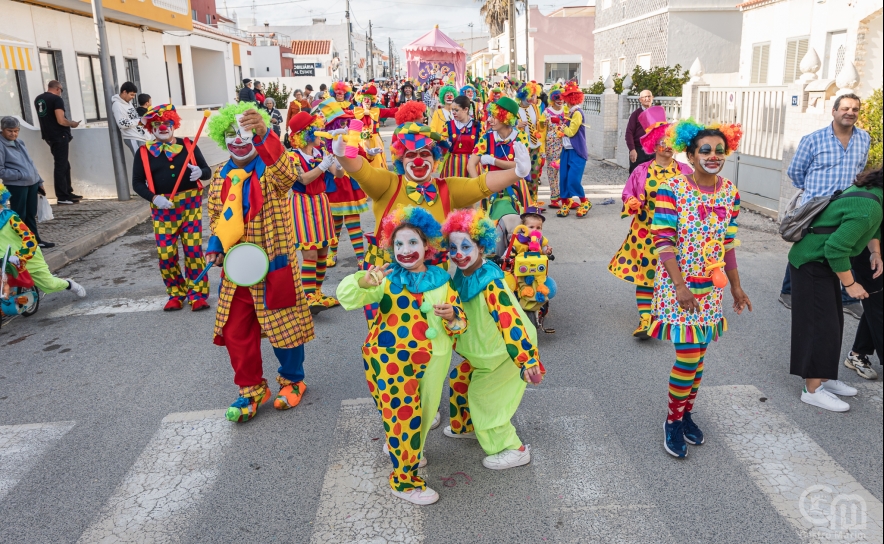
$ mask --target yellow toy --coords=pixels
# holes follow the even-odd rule
[[[556,293],[556,285],[553,279],[548,277],[549,257],[542,252],[543,247],[548,245],[548,241],[540,231],[533,230],[524,225],[518,225],[513,231],[513,236],[507,255],[512,257],[512,266],[507,268],[505,275],[505,280],[513,291],[518,294],[520,306],[527,312],[539,312]]]

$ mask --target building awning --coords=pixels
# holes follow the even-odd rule
[[[509,72],[509,66],[507,63],[496,69],[497,74],[498,73],[505,73]],[[525,70],[525,66],[523,65],[519,65],[518,67],[518,71],[523,71]]]
[[[34,59],[31,58],[31,49],[34,45],[27,42],[4,34],[0,34],[0,69],[17,70],[25,70],[29,71],[34,69]]]

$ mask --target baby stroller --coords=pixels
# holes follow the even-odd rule
[[[9,261],[10,249],[9,247],[0,265],[0,327],[4,316],[19,316],[28,317],[35,314],[39,308],[40,294],[31,277],[25,269],[19,270]]]

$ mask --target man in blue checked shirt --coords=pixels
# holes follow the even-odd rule
[[[833,195],[836,191],[847,189],[864,169],[867,161],[871,138],[867,132],[855,126],[861,106],[861,99],[854,94],[842,94],[835,99],[832,110],[833,122],[828,126],[803,137],[800,141],[794,157],[787,171],[794,187],[803,190],[801,205],[813,197]],[[849,297],[841,287],[844,312],[858,319],[862,316],[862,307],[858,300]],[[787,267],[779,300],[786,308],[791,308],[791,278]]]

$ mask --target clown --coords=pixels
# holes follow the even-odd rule
[[[142,118],[142,122],[153,139],[140,148],[140,152],[133,162],[133,188],[137,194],[149,202],[161,273],[169,298],[163,311],[182,310],[185,299],[191,304],[192,311],[208,309],[209,286],[207,277],[195,282],[205,267],[202,246],[202,180],[210,180],[212,172],[199,149],[189,139],[175,138],[174,131],[180,126],[180,119],[173,105],[167,104],[152,108]],[[179,237],[184,250],[186,278],[182,276],[179,260],[178,245]]]
[[[518,104],[510,98],[504,97],[488,106],[489,117],[488,122],[489,128],[479,140],[468,163],[469,175],[478,175],[480,171],[495,172],[515,169],[515,151],[518,147],[527,148],[528,142],[526,135],[515,128],[518,121]],[[531,204],[529,190],[522,170],[517,187],[507,187],[504,191],[494,194],[486,203],[486,208],[492,220],[497,221],[507,215],[517,215]]]
[[[346,81],[337,81],[332,84],[332,94],[336,101],[340,103],[343,109],[352,109],[353,105],[351,99],[353,95],[351,86]]]
[[[306,390],[304,382],[304,344],[314,338],[313,322],[302,288],[297,263],[297,248],[289,192],[297,182],[304,182],[276,134],[269,127],[268,115],[255,109],[253,104],[239,103],[221,108],[208,122],[209,136],[221,147],[226,147],[231,155],[229,161],[216,172],[209,189],[208,208],[212,233],[207,250],[207,262],[223,266],[226,253],[241,242],[255,244],[267,254],[269,269],[264,279],[249,287],[235,285],[226,275],[222,277],[214,331],[214,344],[226,347],[234,372],[234,381],[239,388],[239,397],[226,411],[227,420],[244,423],[256,416],[258,407],[270,398],[270,389],[263,375],[261,337],[267,336],[280,363],[277,380],[281,388],[273,403],[276,409],[283,410],[297,406]]]
[[[654,153],[654,159],[638,166],[630,176],[623,191],[622,199],[624,204],[622,217],[633,216],[630,230],[624,242],[609,264],[608,270],[620,279],[635,284],[637,306],[641,322],[632,335],[641,339],[647,339],[651,318],[651,305],[657,265],[657,255],[651,238],[650,229],[654,216],[656,195],[663,182],[679,176],[689,176],[693,171],[689,165],[676,161],[673,157],[673,151],[664,138],[666,131],[670,125],[666,120],[666,112],[661,106],[653,106],[640,113],[639,120],[645,131],[639,142],[646,153]]]
[[[450,84],[442,87],[439,91],[438,99],[439,103],[438,107],[432,113],[432,117],[430,121],[430,129],[434,132],[440,134],[445,130],[445,125],[454,118],[451,112],[451,106],[458,93],[456,88]]]
[[[569,213],[571,208],[577,208],[576,217],[585,217],[593,205],[586,196],[582,184],[582,180],[587,158],[586,138],[583,114],[580,108],[583,102],[583,94],[575,81],[568,81],[561,93],[563,99],[568,105],[567,125],[563,125],[562,151],[560,159],[559,177],[561,204],[561,208],[556,215],[560,217],[566,217]]]
[[[380,246],[391,255],[392,262],[347,276],[339,286],[337,292],[342,305],[349,310],[380,303],[381,310],[370,325],[370,330],[362,349],[367,384],[383,419],[387,439],[384,449],[394,465],[389,480],[393,495],[418,505],[432,504],[439,499],[438,493],[428,487],[416,470],[427,463],[422,452],[433,418],[426,416],[437,413],[446,373],[449,366],[455,337],[468,330],[466,318],[448,273],[440,267],[426,264],[441,250],[442,237],[439,224],[427,210],[409,206],[396,209],[382,220]]]
[[[489,127],[488,120],[490,115],[488,107],[504,96],[503,91],[500,86],[495,86],[489,90],[487,99],[486,104],[484,108],[482,119],[483,125],[486,129]]]
[[[453,281],[470,324],[457,340],[456,350],[465,360],[450,372],[450,424],[442,432],[450,438],[476,438],[487,455],[483,461],[485,468],[499,470],[524,465],[531,461],[530,446],[521,442],[511,421],[520,403],[527,382],[540,383],[545,372],[537,348],[536,328],[527,326],[529,318],[516,301],[515,296],[504,280],[504,272],[496,265],[485,260],[483,255],[495,247],[497,234],[493,223],[481,210],[468,209],[452,212],[443,224],[443,234],[447,237],[450,259],[457,267]]]
[[[550,188],[550,208],[561,208],[559,177],[560,159],[562,150],[563,130],[568,113],[562,94],[563,88],[559,83],[553,85],[549,92],[549,104],[544,111],[548,124],[545,142],[545,170]]]
[[[380,168],[387,168],[386,160],[383,151],[384,144],[379,134],[380,119],[394,118],[398,108],[378,108],[378,89],[374,83],[368,83],[356,95],[356,104],[353,110],[354,118],[362,121],[364,125],[363,131],[367,131],[369,136],[364,143],[366,150],[372,150],[372,166]]]
[[[442,136],[442,145],[447,149],[441,174],[445,177],[468,177],[468,163],[477,142],[481,134],[481,127],[480,122],[474,119],[470,113],[470,108],[474,105],[466,95],[456,97],[450,108],[453,119],[445,124]]]
[[[475,87],[469,83],[460,88],[460,96],[465,96],[470,102],[470,114],[471,118],[478,123],[482,122],[483,115],[482,111],[483,105],[479,99],[478,93]]]
[[[339,304],[335,298],[323,294],[322,287],[326,274],[326,264],[329,246],[337,242],[331,211],[327,195],[327,181],[331,183],[335,172],[339,173],[332,154],[322,154],[322,138],[316,135],[316,131],[322,131],[324,124],[323,118],[300,111],[291,120],[288,127],[291,132],[290,141],[293,150],[290,155],[300,180],[292,185],[292,207],[295,243],[302,254],[301,280],[312,314]],[[331,178],[325,175],[332,171]]]
[[[543,205],[537,201],[537,195],[541,179],[544,155],[544,148],[547,126],[546,117],[541,113],[538,103],[538,98],[542,90],[542,86],[534,81],[530,81],[522,84],[516,92],[516,96],[519,101],[519,116],[518,129],[527,135],[529,143],[528,147],[531,156],[532,168],[528,183],[531,194],[531,201]]]

